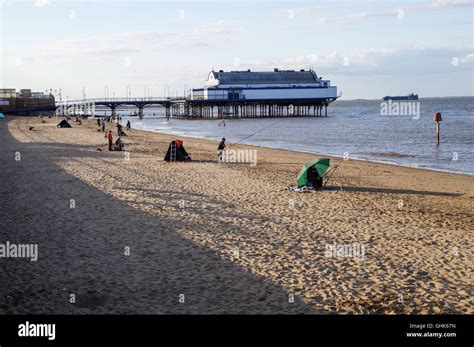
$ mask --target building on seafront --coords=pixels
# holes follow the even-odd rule
[[[337,87],[331,85],[330,80],[324,80],[318,76],[314,70],[280,70],[275,67],[274,71],[266,71],[252,72],[251,70],[243,71],[235,71],[225,72],[221,70],[217,72],[213,71],[210,72],[204,88],[197,89],[193,89],[192,100],[269,100],[284,101],[325,100],[337,97]]]
[[[272,71],[262,71],[254,72],[250,70],[240,71],[211,71],[203,87],[192,89],[191,96],[180,104],[175,102],[170,109],[171,116],[181,118],[220,118],[224,117],[239,118],[266,117],[327,116],[327,107],[330,103],[338,98],[336,86],[332,86],[330,80],[325,80],[318,76],[314,70],[281,70],[276,68]]]
[[[34,92],[29,89],[22,89],[17,92],[15,88],[2,88],[0,91],[0,112],[6,114],[12,114],[25,116],[42,115],[52,115],[55,111],[55,98],[51,93],[38,92]]]

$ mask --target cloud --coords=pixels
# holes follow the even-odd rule
[[[398,15],[399,14],[399,10],[392,10],[394,11],[376,12],[363,12],[355,13],[348,15],[344,16],[340,16],[333,19],[335,21],[344,21],[355,20],[371,18],[384,17],[393,17]]]
[[[473,7],[474,3],[474,0],[438,0],[433,2],[416,5],[400,6],[388,11],[365,11],[357,12],[342,16],[337,16],[330,19],[324,18],[324,22],[341,22],[348,21],[369,19],[373,18],[394,17],[408,13],[419,12],[435,11],[459,8]],[[306,12],[315,10],[318,7],[303,7],[295,10],[295,12]],[[358,7],[362,7],[360,3]]]
[[[241,62],[242,68],[250,68],[254,70],[267,70],[277,67],[281,69],[296,69],[312,67],[319,73],[326,75],[347,75],[360,76],[381,75],[414,76],[444,72],[452,72],[454,68],[452,62],[453,58],[458,57],[459,65],[455,69],[472,70],[473,56],[471,47],[461,47],[457,48],[447,47],[404,46],[405,47],[362,49],[347,51],[335,51],[327,53],[321,53],[317,52],[304,55],[273,60]]]
[[[474,0],[438,0],[431,3],[424,5],[419,5],[409,6],[405,8],[416,11],[424,11],[439,10],[453,8],[457,8],[472,7],[474,3]]]
[[[35,6],[41,8],[45,8],[51,6],[51,4],[49,0],[36,0],[35,2]]]
[[[459,61],[461,64],[466,64],[472,62],[474,62],[474,53],[469,53],[471,54],[468,54],[462,57],[461,58]]]
[[[227,27],[223,25],[224,21],[218,21],[185,30],[164,32],[149,31],[137,32],[128,32],[119,34],[94,36],[71,40],[53,41],[39,43],[34,55],[39,59],[44,59],[48,58],[59,59],[64,58],[66,59],[83,56],[95,56],[99,57],[136,54],[146,52],[157,52],[165,49],[182,50],[186,50],[198,47],[206,47],[221,46],[223,42],[227,43],[232,41],[242,29],[238,27]]]

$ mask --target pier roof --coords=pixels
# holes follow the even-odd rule
[[[280,70],[276,69],[273,71],[265,71],[253,72],[248,70],[246,71],[235,71],[225,72],[221,70],[217,72],[213,70],[210,74],[208,82],[216,81],[220,84],[281,84],[304,83],[318,83],[321,81],[313,70],[306,71],[304,70],[297,71],[293,70]]]

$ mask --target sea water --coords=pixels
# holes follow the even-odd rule
[[[322,154],[374,161],[474,175],[474,97],[448,97],[444,98],[421,98],[418,105],[420,114],[396,115],[383,112],[383,100],[337,100],[328,107],[328,117],[232,119],[227,119],[224,126],[220,120],[189,120],[171,119],[167,122],[162,108],[146,109],[144,118],[140,120],[136,117],[123,117],[122,124],[129,120],[134,128],[183,136],[189,136],[217,140],[225,137],[229,143],[238,143],[279,148]],[[441,144],[436,146],[434,112],[441,112],[443,120],[440,124]],[[132,114],[134,109],[118,111],[122,114]]]

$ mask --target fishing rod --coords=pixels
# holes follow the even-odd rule
[[[273,123],[273,124],[267,127],[266,127],[259,129],[253,133],[245,137],[237,142],[233,144],[232,145],[236,145],[255,135],[260,132],[266,129],[273,127],[276,123]],[[231,146],[231,144],[229,144],[229,148]]]

